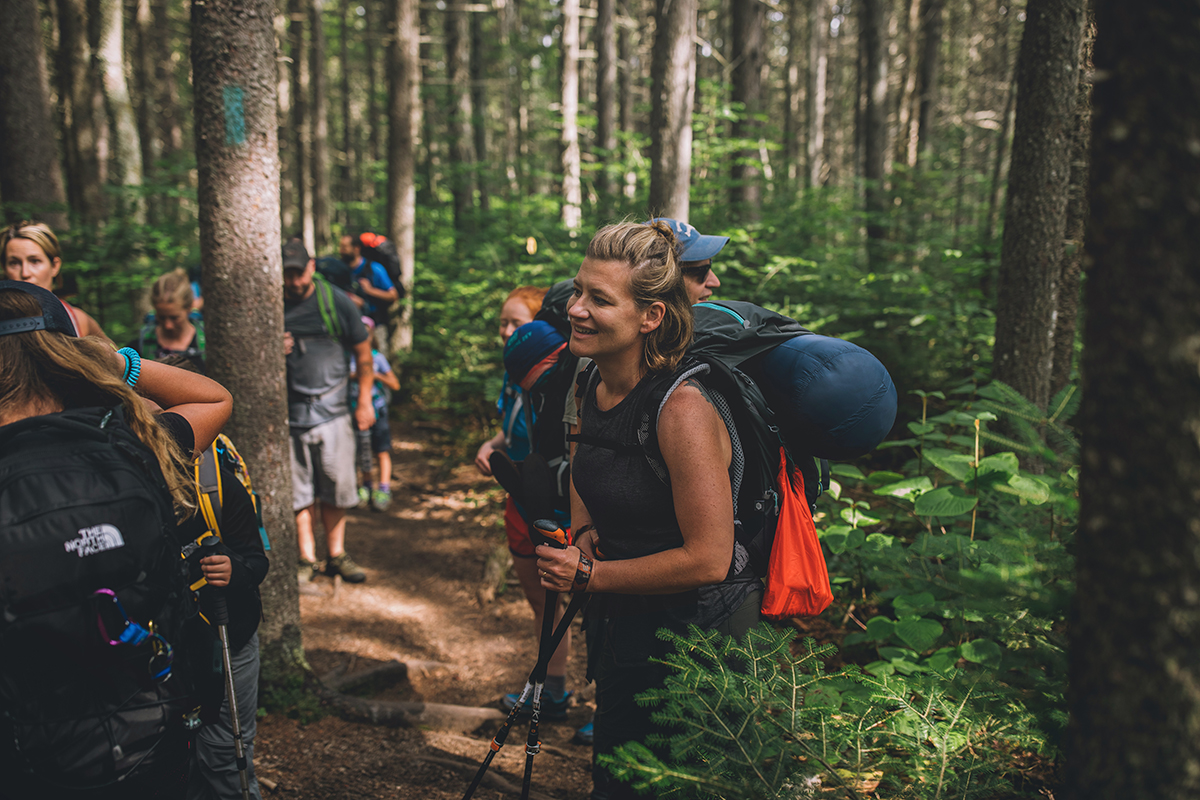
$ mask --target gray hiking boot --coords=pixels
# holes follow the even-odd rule
[[[360,583],[366,581],[366,574],[350,557],[346,552],[338,556],[330,558],[327,563],[325,570],[326,575],[330,576],[341,575],[344,581],[351,583]]]

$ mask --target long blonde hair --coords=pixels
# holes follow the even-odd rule
[[[655,302],[663,302],[665,309],[662,323],[645,337],[643,364],[650,371],[672,370],[677,367],[691,343],[693,335],[693,316],[677,254],[677,239],[665,223],[657,221],[647,224],[625,222],[608,225],[598,230],[589,243],[586,255],[593,259],[623,263],[630,267],[630,288],[635,303],[639,309],[645,309]]]
[[[49,402],[65,409],[123,404],[127,423],[139,440],[151,450],[159,463],[179,516],[185,516],[198,505],[194,484],[189,477],[190,461],[141,400],[121,378],[110,345],[95,337],[79,338],[60,333],[40,330],[0,337],[0,407],[18,408],[43,407]],[[0,321],[38,316],[43,312],[35,299],[19,291],[0,291]]]
[[[50,261],[61,257],[59,242],[52,229],[44,223],[26,220],[7,226],[0,234],[0,261],[6,258],[6,252],[7,244],[14,239],[24,239],[32,242],[40,247]]]

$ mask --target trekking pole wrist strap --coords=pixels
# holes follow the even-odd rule
[[[585,591],[590,580],[593,568],[593,560],[580,551],[579,563],[573,581],[574,588],[578,591]]]

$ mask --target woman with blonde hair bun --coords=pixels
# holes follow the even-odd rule
[[[153,285],[150,297],[155,311],[148,316],[137,338],[129,343],[144,358],[154,360],[171,355],[183,355],[194,363],[200,370],[204,369],[205,334],[202,321],[198,318],[193,320],[192,312],[195,300],[190,280],[185,270],[178,268],[159,277]]]
[[[656,730],[649,708],[639,706],[634,698],[645,690],[663,685],[667,670],[659,661],[670,649],[655,633],[663,627],[685,634],[688,625],[739,636],[758,622],[762,584],[744,582],[731,570],[734,550],[734,520],[731,477],[732,447],[727,429],[703,385],[688,379],[667,395],[658,414],[654,464],[638,444],[644,413],[653,413],[649,395],[664,377],[675,375],[693,338],[692,310],[677,255],[677,240],[664,222],[646,224],[624,223],[604,227],[594,235],[574,281],[574,299],[568,310],[571,352],[592,359],[596,367],[581,391],[577,444],[572,460],[571,515],[575,544],[562,550],[540,545],[536,550],[543,587],[557,591],[595,593],[588,612],[588,675],[596,681],[595,752],[602,755]],[[594,797],[623,798],[637,796],[630,785],[613,782],[601,768],[594,769]]]
[[[31,283],[53,293],[55,280],[58,276],[62,266],[59,242],[51,228],[44,223],[26,220],[9,226],[0,233],[0,260],[3,264],[4,277],[10,280]],[[77,335],[107,337],[95,319],[82,310],[63,301],[63,305],[70,314]]]

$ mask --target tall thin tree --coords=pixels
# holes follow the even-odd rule
[[[1066,800],[1182,800],[1200,795],[1200,739],[1194,734],[1200,714],[1200,665],[1195,652],[1200,621],[1200,506],[1196,499],[1200,478],[1200,350],[1196,335],[1200,305],[1200,165],[1197,143],[1200,119],[1200,50],[1196,46],[1200,6],[1168,0],[1094,0],[1096,24],[1093,143],[1083,365],[1083,405],[1078,420],[1082,435],[1081,514],[1074,550],[1078,566],[1074,615],[1069,630],[1071,731],[1068,739]]]
[[[312,138],[311,158],[313,223],[314,229],[314,251],[325,251],[331,237],[331,202],[330,179],[331,165],[329,149],[329,98],[327,62],[327,39],[324,21],[324,0],[312,0],[309,7],[310,21],[310,62]]]
[[[289,48],[291,60],[291,92],[293,155],[293,183],[300,231],[286,231],[288,236],[299,233],[310,252],[315,251],[315,234],[313,214],[313,187],[311,171],[311,155],[312,133],[310,106],[309,38],[306,34],[306,22],[309,16],[305,0],[288,0],[289,16]]]
[[[597,20],[593,32],[597,55],[596,124],[596,158],[600,166],[596,173],[595,188],[602,204],[607,203],[613,191],[612,166],[617,145],[616,128],[617,42],[615,32],[616,0],[597,0]]]
[[[1048,403],[1055,310],[1065,228],[1078,69],[1083,32],[1085,0],[1031,0],[1027,7],[1027,17],[1018,61],[1016,118],[998,282],[993,377],[1007,383],[1041,407]]]
[[[412,346],[412,308],[415,250],[415,212],[416,204],[415,179],[417,137],[421,126],[421,101],[419,95],[421,72],[419,53],[420,26],[417,0],[389,0],[390,22],[388,48],[388,231],[397,248],[401,266],[401,281],[406,291],[392,343],[392,350],[409,350]]]
[[[561,217],[564,227],[573,231],[580,226],[582,217],[581,162],[578,127],[579,83],[579,0],[563,0],[562,8],[563,40],[561,64],[561,100],[562,128],[561,141],[562,151],[561,160],[563,175],[562,183],[563,199]]]
[[[142,156],[139,133],[125,71],[123,3],[119,0],[99,0],[99,40],[96,55],[100,65],[106,106],[111,119],[115,143],[115,156],[118,184],[131,190],[130,194],[123,198],[123,205],[136,221],[145,221],[145,200],[138,192],[143,184]]]
[[[830,22],[829,7],[830,0],[809,0],[809,54],[807,120],[808,127],[807,146],[807,183],[811,188],[822,185],[826,165],[824,152],[826,108],[826,91],[828,76],[828,38]]]
[[[472,107],[470,88],[470,28],[467,9],[464,4],[456,2],[447,5],[444,12],[445,56],[448,97],[449,157],[448,169],[452,192],[455,227],[460,233],[469,230],[474,220],[473,152]]]
[[[689,212],[692,141],[692,116],[695,93],[696,62],[694,41],[697,23],[697,0],[657,0],[655,34],[652,63],[651,134],[651,168],[649,203],[651,213],[686,221]]]
[[[88,31],[87,0],[58,0],[59,45],[57,57],[58,90],[64,128],[64,144],[68,195],[72,210],[86,222],[97,223],[104,219],[105,205],[102,191],[105,164],[100,152],[100,130],[105,123],[97,114],[95,95],[99,87],[92,65],[93,60]]]
[[[257,489],[263,500],[264,524],[271,537],[271,571],[260,588],[266,616],[259,629],[263,681],[268,701],[272,690],[296,685],[305,663],[300,633],[298,586],[294,567],[298,556],[293,512],[284,361],[276,100],[276,77],[273,0],[207,0],[192,4],[191,47],[194,84],[196,157],[199,177],[200,235],[208,340],[206,359],[210,374],[230,390],[236,399],[233,416],[226,429],[247,459]]]
[[[745,140],[746,146],[736,154],[731,171],[733,180],[730,189],[731,212],[749,221],[757,220],[761,212],[762,187],[759,181],[762,173],[758,141],[761,134],[760,115],[763,103],[763,74],[766,66],[765,31],[766,5],[758,0],[731,0],[732,68],[732,101],[742,106],[742,113],[734,120],[732,134],[737,139]]]
[[[65,195],[62,171],[55,145],[54,127],[49,96],[49,81],[37,0],[12,0],[7,5],[6,23],[9,40],[0,49],[0,196],[9,205],[28,204],[25,213],[33,211],[50,224],[61,229],[66,227]]]
[[[888,57],[885,0],[861,0],[859,18],[861,22],[860,36],[864,62],[864,104],[860,127],[863,145],[863,176],[866,182],[867,244],[868,260],[872,267],[880,265],[884,257],[883,244],[887,230],[885,217],[888,211],[888,199],[885,185],[887,157],[887,117]]]

